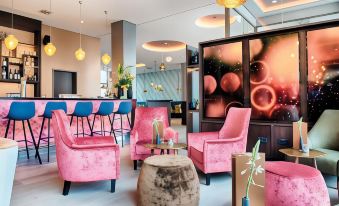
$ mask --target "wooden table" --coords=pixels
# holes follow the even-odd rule
[[[149,149],[151,149],[151,155],[154,155],[154,150],[156,149],[160,149],[161,151],[160,153],[161,155],[164,154],[164,150],[167,150],[167,154],[170,154],[170,150],[174,150],[174,154],[178,154],[179,149],[183,149],[187,148],[187,145],[183,143],[175,143],[171,146],[165,143],[163,144],[145,144],[144,146]]]
[[[321,157],[326,155],[326,153],[316,150],[310,150],[309,153],[304,153],[296,149],[290,148],[283,148],[285,149],[281,149],[278,151],[286,155],[287,156],[296,158],[295,159],[295,163],[299,163],[299,158],[304,158],[313,159],[313,163],[315,168],[317,169],[316,158]]]

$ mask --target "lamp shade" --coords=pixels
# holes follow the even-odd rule
[[[14,50],[17,46],[18,44],[18,40],[15,36],[11,34],[12,35],[8,35],[5,39],[5,44],[6,48],[10,50]]]
[[[110,63],[111,59],[111,58],[106,52],[102,57],[101,59],[103,63],[103,64],[108,65]]]
[[[85,51],[82,50],[82,48],[79,48],[77,51],[76,49],[75,56],[78,61],[81,61],[85,59],[85,55],[86,55]]]
[[[234,8],[238,7],[242,5],[247,1],[245,0],[217,0],[217,4],[228,8]]]
[[[46,54],[46,55],[51,56],[53,56],[55,54],[56,50],[56,47],[52,44],[54,43],[48,43],[48,44],[44,46],[44,50]]]
[[[164,63],[161,63],[159,67],[160,71],[165,71],[166,67]]]

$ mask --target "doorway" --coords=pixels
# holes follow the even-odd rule
[[[75,72],[62,71],[58,70],[53,70],[53,97],[55,98],[59,98],[59,95],[62,94],[77,94],[77,73]]]

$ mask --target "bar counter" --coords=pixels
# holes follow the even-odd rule
[[[42,122],[42,117],[39,117],[44,113],[46,102],[58,102],[62,101],[66,102],[67,106],[67,114],[71,114],[74,110],[76,103],[80,101],[89,101],[93,103],[93,113],[97,112],[102,101],[110,101],[114,102],[114,112],[118,109],[120,102],[125,101],[132,101],[133,108],[131,114],[131,124],[133,125],[135,105],[136,105],[135,100],[106,99],[106,98],[98,99],[100,98],[14,98],[0,97],[0,137],[4,137],[7,124],[8,120],[6,117],[9,111],[11,103],[15,101],[34,102],[35,104],[35,116],[30,121],[35,139],[38,141]],[[24,138],[22,124],[18,123],[17,122],[15,132],[15,140],[23,140]],[[97,115],[93,131],[100,131],[101,127],[99,118]],[[12,138],[13,132],[13,120],[10,125],[7,138]],[[123,117],[123,127],[128,130],[129,126],[128,121],[126,117]],[[74,135],[76,132],[76,118],[74,118],[71,129]],[[105,130],[110,132],[110,127],[108,118],[105,118]],[[47,124],[45,124],[42,134],[42,138],[47,136]],[[116,120],[114,124],[114,128],[120,129],[120,120]],[[89,131],[87,122],[84,122],[85,133],[90,133]],[[93,122],[94,114],[89,117],[91,125]],[[54,136],[52,126],[50,131],[51,137]],[[30,138],[29,132],[27,134],[28,141]],[[22,142],[18,145],[24,146],[24,142]],[[79,128],[81,125],[81,121],[79,118]],[[28,130],[27,124],[25,124],[27,132]],[[120,118],[120,116],[116,116],[116,118]],[[51,140],[53,143],[53,138]],[[53,121],[50,122],[53,124]],[[108,133],[105,134],[108,135]],[[44,142],[41,143],[44,144]]]

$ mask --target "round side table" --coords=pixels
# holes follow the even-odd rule
[[[299,158],[306,158],[313,159],[313,163],[315,168],[317,169],[316,159],[317,157],[321,157],[326,155],[326,153],[316,150],[311,149],[308,153],[304,153],[296,149],[290,148],[283,148],[285,149],[280,149],[279,151],[287,156],[294,157],[295,159],[295,163],[299,163]]]
[[[143,163],[138,181],[137,189],[138,199],[138,206],[172,205],[193,206],[199,206],[200,186],[198,176],[192,161],[188,157],[179,155],[156,155],[145,159],[144,163]]]

